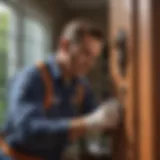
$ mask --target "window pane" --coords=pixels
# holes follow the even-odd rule
[[[25,23],[25,27],[24,42],[24,59],[25,65],[33,64],[35,61],[44,59],[46,54],[46,49],[47,45],[45,39],[46,41],[46,38],[45,29],[44,29],[42,24],[36,21],[30,19],[26,19],[24,23]]]
[[[10,12],[9,8],[1,3],[0,4],[0,124],[2,124],[4,118],[4,114],[6,106],[5,94],[6,90],[7,74],[8,70],[7,69],[7,63],[9,47],[9,41],[8,36],[9,28],[10,16]]]

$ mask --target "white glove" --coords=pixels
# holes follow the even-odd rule
[[[104,128],[108,128],[112,129],[116,128],[119,123],[120,119],[120,105],[118,101],[114,99],[112,99],[108,101],[101,104],[98,108],[98,109],[88,116],[87,116],[85,120],[86,120],[86,123],[89,130],[95,130],[93,129],[99,130],[103,130]]]

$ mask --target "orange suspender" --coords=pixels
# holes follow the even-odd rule
[[[39,63],[38,61],[37,66],[41,73],[41,77],[42,77],[45,88],[45,92],[44,103],[45,108],[48,109],[51,105],[52,103],[53,105],[54,100],[55,96],[54,98],[53,87],[53,82],[51,78],[51,76],[45,64],[46,63],[40,62]],[[81,109],[79,107],[83,104],[80,104],[83,102],[84,96],[84,91],[85,93],[83,86],[79,85],[77,85],[76,90],[75,96],[72,98],[74,98],[72,102],[78,107],[77,109]]]
[[[44,106],[47,110],[50,106],[51,108],[51,105],[53,102],[54,95],[53,90],[53,82],[51,78],[51,76],[45,64],[46,63],[40,62],[38,62],[37,65],[38,69],[40,70],[42,79],[45,87],[45,93],[44,102]]]
[[[0,140],[0,147],[3,153],[9,156],[15,160],[44,160],[42,158],[38,157],[36,157],[25,154],[22,153],[17,151],[13,148],[7,144],[3,138],[3,136]]]
[[[43,81],[45,88],[44,106],[47,110],[50,106],[51,108],[51,105],[53,101],[52,101],[54,97],[53,96],[53,82],[51,78],[51,76],[45,64],[46,63],[41,62],[39,62],[38,61],[37,66],[40,71]],[[4,137],[0,137],[0,147],[3,152],[7,155],[11,156],[13,159],[18,160],[42,160],[41,158],[27,155],[20,152],[18,152],[8,145],[3,138]]]

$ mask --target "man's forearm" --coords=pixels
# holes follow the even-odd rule
[[[74,140],[80,137],[81,136],[83,136],[86,132],[96,130],[111,130],[116,128],[119,122],[120,114],[120,107],[119,103],[115,100],[114,99],[100,105],[97,110],[90,114],[86,116],[79,118],[74,119],[70,121],[70,130],[69,128],[70,134],[69,132],[70,139]]]
[[[84,117],[80,118],[78,118],[71,120],[70,125],[69,138],[72,142],[73,141],[81,137],[81,136],[85,135],[85,134],[87,131],[87,125]]]

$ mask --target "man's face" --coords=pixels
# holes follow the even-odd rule
[[[71,67],[72,73],[76,76],[85,76],[94,66],[97,60],[97,59],[102,51],[103,44],[102,41],[98,40],[95,38],[91,36],[85,36],[83,42],[79,44],[71,44],[69,48],[69,55],[71,55]]]

